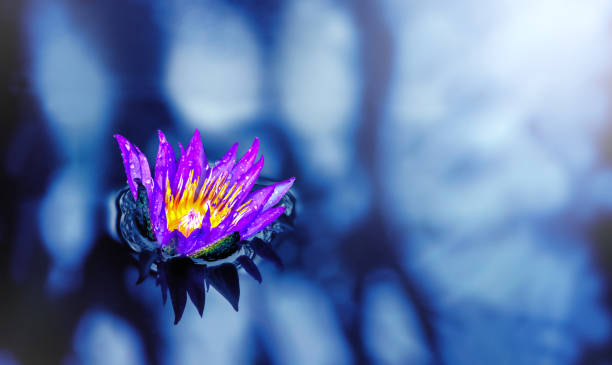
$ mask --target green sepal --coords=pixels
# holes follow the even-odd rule
[[[202,259],[208,261],[213,261],[223,259],[228,257],[235,253],[240,248],[239,244],[240,236],[238,232],[233,232],[233,233],[218,240],[212,244],[201,249],[189,256],[192,258],[197,258]]]
[[[146,189],[142,183],[139,179],[134,179],[138,185],[137,196],[137,200],[136,202],[140,215],[137,220],[138,225],[142,232],[148,239],[152,241],[156,241],[156,237],[153,230],[152,223],[150,217],[149,207],[148,196]]]

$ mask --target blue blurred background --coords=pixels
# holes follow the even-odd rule
[[[611,313],[612,301],[612,3],[604,0],[409,1],[263,0],[157,1],[0,0],[1,83],[0,184],[0,364],[612,364]],[[162,128],[174,145],[187,142],[196,127],[201,131],[208,159],[216,160],[237,140],[242,154],[257,135],[267,162],[262,173],[277,180],[295,176],[300,200],[296,233],[278,248],[286,270],[263,263],[263,284],[242,275],[240,309],[237,314],[213,289],[208,296],[203,320],[190,305],[179,325],[173,326],[170,305],[164,306],[152,279],[136,287],[137,270],[113,238],[108,210],[113,193],[126,181],[113,133],[123,134],[153,159],[157,151],[156,130]]]

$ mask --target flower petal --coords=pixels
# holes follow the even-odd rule
[[[213,181],[218,177],[224,174],[229,174],[232,170],[236,162],[236,154],[238,143],[235,143],[226,153],[222,159],[218,161],[218,163],[213,167],[210,180]]]
[[[231,216],[229,215],[215,227],[210,230],[210,232],[205,239],[205,246],[216,241],[229,234],[231,232],[227,232],[229,226],[231,222]]]
[[[196,129],[185,153],[181,157],[173,183],[173,191],[177,193],[176,188],[182,180],[183,186],[186,183],[192,170],[193,170],[193,178],[194,180],[199,178],[208,166],[205,155],[199,131]]]
[[[259,140],[256,136],[251,146],[245,154],[235,166],[232,171],[232,178],[230,182],[230,187],[235,182],[239,180],[251,167],[258,153],[259,149]]]
[[[174,152],[172,147],[161,130],[158,130],[159,142],[158,154],[157,155],[155,167],[155,185],[162,187],[165,187],[166,177],[169,177],[170,180],[173,180],[176,173],[176,164]],[[161,192],[165,192],[163,188]]]
[[[285,208],[284,206],[279,206],[281,207],[276,207],[263,212],[253,220],[247,228],[243,230],[240,234],[241,239],[247,239],[251,237],[257,233],[275,220],[284,212]]]
[[[154,183],[151,175],[151,171],[146,157],[140,150],[137,146],[133,146],[136,150],[139,160],[140,164],[141,176],[141,181],[147,192],[147,197],[149,201],[151,201]]]
[[[290,179],[276,183],[272,185],[274,191],[270,196],[268,200],[265,204],[263,208],[264,211],[270,208],[279,202],[281,199],[287,192],[291,187],[295,181],[295,177],[290,178]]]
[[[177,232],[180,232],[177,230],[169,231],[166,229],[160,230],[160,233],[156,236],[157,240],[160,245],[160,247],[164,247],[170,245],[175,238],[177,237]],[[161,222],[163,222],[165,228],[166,220],[165,213],[162,217]]]
[[[233,209],[240,206],[245,200],[245,199],[250,192],[257,179],[262,168],[264,163],[264,158],[262,155],[258,162],[249,169],[237,182],[238,186],[242,188],[240,192],[234,200],[231,207]]]
[[[229,179],[227,179],[236,161],[236,151],[239,143],[235,143],[226,153],[221,160],[218,161],[215,166],[208,170],[203,176],[202,182],[206,181],[208,185],[209,184],[214,184],[219,177],[225,175],[225,181],[229,182]]]
[[[206,245],[206,239],[210,232],[210,211],[207,210],[203,219],[201,227],[197,229],[190,235],[191,241],[190,245],[183,251],[181,253],[187,256],[191,255],[199,250]]]
[[[246,206],[244,211],[241,215],[239,219],[236,219],[236,213],[229,228],[227,230],[228,234],[230,232],[237,231],[239,232],[247,226],[262,210],[266,201],[269,200],[270,195],[273,193],[274,188],[273,186],[269,186],[250,193],[246,200],[251,202]]]
[[[166,184],[167,178],[173,181],[176,171],[176,165],[174,152],[172,147],[161,130],[158,130],[159,142],[158,152],[155,165],[155,185],[153,191],[153,196],[150,202],[151,213],[150,214],[152,222],[156,235],[162,234],[164,233],[160,233],[168,228],[165,225],[165,219],[163,225],[160,223],[161,219],[160,214],[165,216],[164,205],[164,200],[165,194]]]
[[[121,150],[124,165],[128,183],[134,199],[136,202],[137,198],[137,183],[133,180],[142,178],[141,174],[140,161],[139,157],[133,145],[124,137],[120,135],[116,134],[114,136],[118,143]]]
[[[195,230],[187,237],[181,232],[177,229],[177,234],[178,240],[176,248],[177,252],[182,255],[185,255],[194,244],[199,237],[201,232],[199,228]]]

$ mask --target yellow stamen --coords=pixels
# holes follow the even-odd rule
[[[235,184],[230,188],[227,174],[223,174],[215,178],[211,176],[204,180],[202,185],[198,192],[199,177],[194,178],[192,169],[186,182],[180,177],[177,187],[176,197],[171,193],[169,177],[166,176],[165,206],[168,231],[178,230],[187,237],[195,230],[201,227],[207,210],[209,210],[211,229],[217,226],[227,218],[236,202],[236,198],[243,189]],[[232,221],[237,221],[245,212],[248,201],[238,209],[236,215]]]

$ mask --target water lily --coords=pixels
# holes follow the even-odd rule
[[[177,162],[172,148],[163,133],[159,131],[159,149],[152,174],[146,156],[123,136],[115,135],[122,154],[128,186],[120,190],[115,201],[117,237],[126,244],[139,269],[139,283],[152,276],[160,288],[163,302],[170,296],[175,316],[175,325],[181,320],[188,296],[202,317],[208,287],[214,287],[237,311],[240,294],[238,270],[242,269],[261,284],[262,277],[255,260],[258,256],[281,267],[283,262],[271,247],[278,235],[292,229],[295,216],[296,195],[290,191],[295,178],[275,183],[258,179],[264,161],[263,156],[257,161],[259,142],[257,137],[242,159],[236,161],[237,142],[216,164],[208,165],[198,129],[186,149],[180,144],[180,156]]]
[[[250,239],[284,213],[285,207],[276,205],[292,186],[294,178],[283,181],[252,191],[264,163],[263,155],[256,161],[259,148],[259,140],[255,138],[250,148],[240,160],[236,161],[237,142],[214,166],[208,164],[199,132],[197,128],[186,150],[180,144],[180,156],[177,163],[174,151],[162,131],[158,131],[159,139],[159,148],[155,164],[153,177],[146,157],[139,148],[120,135],[114,135],[121,150],[129,187],[135,201],[145,201],[148,206],[148,216],[145,224],[150,231],[150,238],[161,248],[170,254],[195,258],[214,259],[221,258],[232,253],[231,246],[240,240]]]

